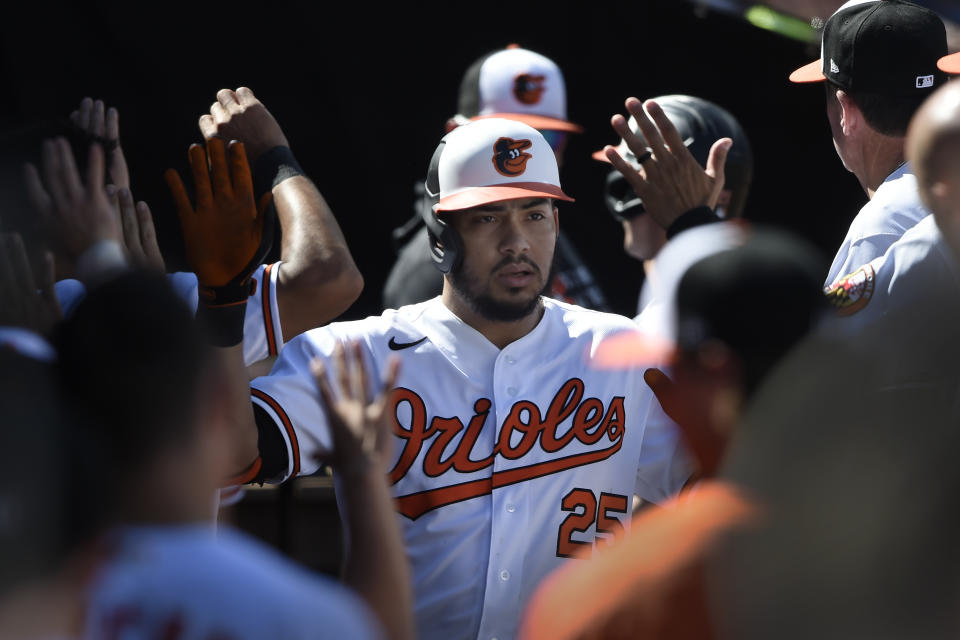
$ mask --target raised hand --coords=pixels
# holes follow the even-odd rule
[[[165,263],[159,248],[151,210],[145,201],[135,202],[129,189],[108,185],[105,190],[120,222],[124,243],[129,260],[134,266],[161,271],[165,271]]]
[[[733,142],[731,138],[721,138],[711,147],[706,168],[702,168],[686,147],[675,127],[658,104],[651,99],[643,103],[632,96],[625,101],[626,110],[635,118],[642,138],[631,130],[625,118],[620,113],[611,117],[611,124],[638,159],[640,167],[636,168],[621,157],[613,146],[604,147],[604,155],[623,176],[642,200],[646,211],[665,230],[686,211],[702,206],[714,209],[724,185],[724,166],[727,154]]]
[[[247,87],[240,87],[235,91],[228,89],[221,89],[217,94],[217,101],[211,105],[209,114],[202,115],[199,120],[199,127],[205,139],[219,136],[226,140],[237,140],[244,143],[250,160],[255,162],[261,154],[277,146],[289,147],[289,143],[275,118]]]
[[[90,247],[102,241],[112,241],[122,246],[122,234],[118,220],[104,188],[104,152],[99,144],[90,144],[85,180],[81,180],[70,145],[64,137],[43,141],[42,154],[42,177],[35,166],[27,164],[25,168],[25,178],[28,196],[33,207],[39,214],[50,237],[65,256],[74,261]]]
[[[338,342],[333,355],[334,374],[338,393],[334,393],[327,378],[327,371],[321,359],[311,361],[311,367],[330,426],[333,437],[333,450],[329,459],[325,460],[344,475],[365,472],[372,463],[385,474],[391,436],[391,415],[386,409],[389,392],[395,386],[399,370],[399,360],[394,359],[389,362],[385,383],[374,399],[369,396],[369,376],[360,344],[354,341],[345,347]]]
[[[61,311],[54,289],[54,263],[52,254],[45,252],[42,263],[36,277],[28,259],[26,250],[20,234],[0,234],[0,298],[3,302],[0,306],[0,326],[11,326],[29,329],[41,335],[48,336],[53,328],[61,320]]]
[[[192,205],[177,171],[169,168],[164,176],[172,193],[182,226],[187,257],[202,287],[222,287],[231,283],[245,280],[258,266],[257,256],[263,233],[263,215],[258,213],[254,198],[251,174],[243,143],[233,141],[229,147],[229,159],[223,140],[211,137],[206,144],[206,151],[199,145],[191,145],[188,152],[196,192],[196,206]]]
[[[120,144],[119,133],[119,114],[116,108],[105,109],[105,103],[99,99],[95,101],[89,97],[84,97],[77,110],[73,111],[70,115],[71,122],[92,141],[99,142],[103,147],[106,153],[106,167],[111,182],[119,188],[130,188],[129,170]]]

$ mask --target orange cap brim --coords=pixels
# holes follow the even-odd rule
[[[798,83],[822,82],[826,79],[822,72],[822,61],[818,59],[797,69],[790,74],[789,79],[791,82]]]
[[[628,330],[611,336],[603,340],[597,347],[592,363],[596,367],[602,369],[617,369],[671,364],[674,356],[674,345],[671,341],[638,331],[632,331]]]
[[[943,57],[938,60],[937,65],[940,70],[947,73],[956,74],[960,74],[960,51]]]
[[[594,160],[606,163],[611,164],[609,160],[606,156],[603,150],[597,150],[590,155]]]
[[[575,200],[568,196],[558,187],[547,183],[531,182],[516,182],[503,185],[494,185],[483,187],[476,187],[455,193],[441,199],[433,209],[438,212],[462,210],[506,200],[542,197],[572,202]]]
[[[545,130],[562,131],[576,133],[583,133],[583,128],[579,125],[560,119],[532,114],[518,113],[496,113],[477,116],[470,118],[472,120],[478,120],[488,118],[500,118],[522,122],[536,129]]]

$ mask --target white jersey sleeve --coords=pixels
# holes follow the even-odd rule
[[[251,398],[253,403],[264,411],[278,427],[286,445],[287,467],[280,478],[270,478],[270,482],[280,482],[298,475],[314,473],[320,466],[316,458],[330,452],[332,448],[332,439],[329,432],[326,415],[321,406],[319,394],[310,369],[310,362],[316,357],[330,357],[337,342],[336,335],[326,328],[320,328],[299,335],[286,345],[269,375],[254,379],[251,383]]]
[[[343,638],[373,639],[382,637],[379,623],[366,605],[344,586],[322,576],[311,573],[253,539],[232,530],[222,530],[215,536],[210,528],[194,525],[139,528],[116,532],[110,541],[111,554],[98,571],[88,591],[84,638],[170,638],[204,640],[221,638],[233,640]]]
[[[283,336],[276,296],[276,291],[280,262],[259,266],[253,276],[255,281],[254,292],[247,301],[244,325],[243,350],[244,362],[247,366],[278,354],[283,346]],[[176,294],[195,312],[198,305],[198,283],[195,274],[187,272],[176,272],[168,274],[168,279]],[[55,284],[55,292],[64,316],[70,315],[85,295],[85,287],[81,281],[70,279],[60,281]]]
[[[644,438],[645,442],[640,453],[635,494],[646,501],[659,504],[665,502],[679,492],[692,475],[696,466],[690,453],[684,445],[679,426],[666,414],[652,391],[645,384],[644,391],[651,395],[650,408],[647,416]]]

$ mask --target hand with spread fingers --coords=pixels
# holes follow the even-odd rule
[[[172,194],[181,222],[188,260],[202,288],[220,288],[231,284],[243,285],[259,264],[259,252],[263,231],[263,215],[258,212],[255,202],[251,175],[243,143],[232,141],[227,149],[222,139],[210,138],[205,149],[198,144],[191,145],[188,152],[196,193],[196,206],[192,204],[176,169],[167,169],[165,177]]]
[[[77,110],[73,111],[69,117],[71,122],[92,142],[99,142],[104,149],[106,156],[106,167],[111,182],[119,188],[130,188],[130,180],[128,167],[119,141],[119,117],[118,110],[113,107],[106,109],[103,101],[85,97],[81,102]]]
[[[365,472],[373,464],[380,473],[386,474],[391,436],[391,416],[386,409],[389,391],[394,388],[399,370],[399,359],[391,360],[382,389],[374,399],[369,396],[370,383],[369,376],[360,344],[355,342],[344,346],[338,342],[333,354],[334,375],[338,392],[334,393],[322,361],[318,358],[311,363],[311,368],[326,411],[333,436],[333,448],[330,459],[323,461],[329,463],[343,475]]]
[[[49,336],[53,328],[61,320],[61,311],[54,289],[54,263],[52,254],[44,252],[42,263],[36,272],[40,279],[35,277],[35,270],[31,266],[21,235],[13,233],[0,235],[0,298],[3,302],[0,306],[0,326],[22,327],[44,336]]]
[[[733,140],[729,138],[722,138],[714,143],[710,151],[706,168],[702,168],[686,147],[676,128],[654,100],[643,102],[631,96],[625,103],[628,112],[635,118],[642,138],[631,130],[625,118],[620,113],[611,117],[611,124],[641,163],[637,169],[621,157],[613,146],[604,147],[604,155],[623,176],[642,200],[646,211],[665,230],[685,212],[704,206],[714,210],[724,185],[724,163]]]
[[[115,211],[121,227],[124,245],[131,264],[137,267],[165,272],[165,263],[159,248],[151,210],[145,201],[135,202],[129,188],[118,188],[113,185],[107,185],[106,192],[109,200]]]
[[[89,148],[87,174],[83,182],[80,177],[71,148],[66,139],[62,137],[42,142],[42,175],[31,163],[25,166],[25,178],[28,196],[32,206],[39,214],[50,237],[67,258],[74,261],[95,244],[108,240],[122,246],[122,234],[118,220],[104,188],[104,151],[98,143],[91,144]]]
[[[236,91],[222,88],[217,94],[217,101],[210,106],[210,113],[200,117],[199,126],[204,138],[220,137],[227,140],[237,140],[243,142],[251,162],[255,162],[264,152],[276,147],[289,147],[289,143],[275,118],[247,87],[239,87]]]

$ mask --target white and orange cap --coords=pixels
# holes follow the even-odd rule
[[[566,90],[563,75],[556,63],[542,55],[512,44],[505,49],[491,53],[479,59],[467,70],[461,83],[458,108],[460,115],[473,120],[495,117],[519,120],[537,129],[581,133],[583,128],[567,120]]]
[[[505,200],[539,197],[568,201],[574,201],[562,191],[555,154],[543,136],[531,126],[518,121],[499,118],[484,118],[459,127],[445,136],[437,167],[439,190],[439,202],[433,207],[436,212],[461,210]]]

